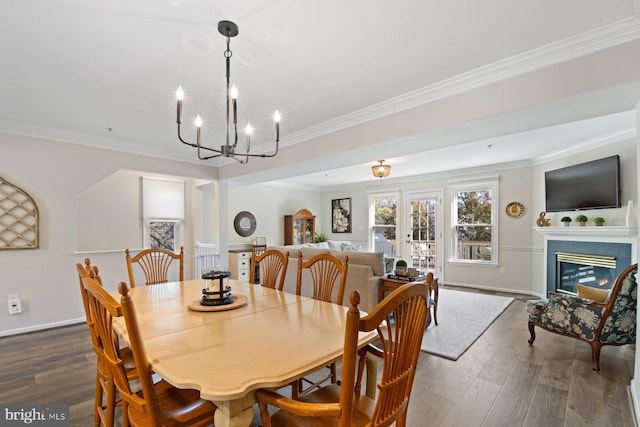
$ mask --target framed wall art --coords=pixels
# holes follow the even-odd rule
[[[157,220],[146,220],[145,223],[144,236],[143,243],[145,248],[159,248],[168,250],[172,252],[178,252],[179,229],[180,221],[176,220],[167,220],[159,219]]]
[[[351,218],[351,198],[344,198],[342,199],[332,199],[332,233],[352,233]]]

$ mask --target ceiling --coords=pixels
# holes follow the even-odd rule
[[[0,131],[41,137],[197,163],[195,150],[179,143],[176,137],[174,90],[181,85],[187,94],[184,103],[185,133],[192,139],[195,129],[189,124],[196,114],[204,116],[203,140],[216,147],[224,142],[224,39],[217,31],[217,22],[223,19],[236,21],[241,33],[232,40],[232,79],[239,88],[239,123],[251,121],[256,131],[252,144],[259,153],[272,150],[273,126],[269,119],[276,107],[282,114],[280,155],[273,159],[253,159],[243,166],[227,159],[207,160],[233,183],[274,181],[280,184],[321,188],[372,181],[370,167],[382,158],[392,165],[392,178],[424,174],[427,161],[431,172],[540,159],[581,147],[635,135],[634,105],[640,97],[640,80],[605,91],[577,93],[548,102],[443,126],[379,135],[354,147],[345,140],[344,149],[322,153],[323,138],[336,132],[367,123],[510,76],[519,75],[640,38],[639,0],[539,0],[534,2],[450,0],[409,0],[399,3],[380,0],[328,0],[313,2],[290,0],[209,1],[199,0],[20,0],[0,4],[0,50],[3,64],[0,82]]]

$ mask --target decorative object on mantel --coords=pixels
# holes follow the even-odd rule
[[[592,220],[593,223],[597,226],[603,226],[605,219],[602,217],[594,217]]]
[[[524,206],[519,202],[510,202],[506,207],[506,211],[507,215],[513,218],[519,218],[524,214],[525,210]]]
[[[572,219],[571,218],[567,216],[563,216],[560,220],[566,228],[567,227],[568,227],[572,221]]]
[[[181,86],[176,92],[177,104],[177,117],[178,137],[181,142],[197,149],[198,159],[205,160],[221,156],[223,157],[232,158],[242,164],[246,164],[250,157],[260,157],[265,158],[274,157],[278,154],[279,132],[280,113],[276,110],[274,114],[275,130],[275,151],[269,154],[250,154],[252,127],[248,123],[245,129],[246,136],[245,147],[245,153],[235,153],[238,141],[237,120],[237,105],[238,91],[236,85],[230,86],[230,62],[232,54],[230,47],[230,39],[239,33],[238,27],[234,22],[222,20],[218,24],[218,32],[225,37],[227,47],[224,53],[226,67],[226,142],[219,149],[203,146],[201,142],[201,131],[202,121],[199,114],[194,121],[197,128],[196,144],[185,141],[180,134],[182,119],[182,102],[184,98],[184,92]],[[233,127],[232,141],[230,141],[230,131]]]
[[[39,215],[37,205],[32,197],[25,191],[11,183],[0,177],[0,249],[34,249],[39,247]]]
[[[585,226],[586,223],[588,219],[585,215],[577,215],[575,219],[577,224],[580,226]]]
[[[540,227],[546,227],[550,225],[550,220],[545,218],[546,214],[545,212],[540,212],[539,217],[536,221],[536,224]]]
[[[372,172],[373,176],[381,179],[384,177],[388,177],[390,173],[390,165],[387,165],[383,164],[384,160],[379,160],[380,165],[376,165],[372,166]]]
[[[637,225],[637,221],[635,212],[634,208],[634,204],[632,200],[629,200],[628,203],[627,207],[626,220],[626,226],[630,227],[634,227]]]

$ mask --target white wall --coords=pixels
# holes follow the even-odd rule
[[[316,233],[325,232],[326,228],[319,225],[323,223],[323,213],[321,207],[321,192],[281,187],[265,184],[231,187],[228,191],[228,203],[227,207],[228,217],[227,230],[229,237],[229,245],[250,245],[256,237],[266,237],[268,245],[280,245],[284,243],[284,215],[294,215],[298,210],[305,208],[311,211],[316,217]],[[233,222],[236,215],[242,211],[247,211],[252,213],[256,219],[256,231],[249,237],[241,237],[235,232]]]
[[[635,355],[634,372],[634,377],[631,382],[630,387],[631,394],[636,420],[640,415],[640,381],[637,379],[640,374],[640,352],[636,351]],[[640,124],[640,102],[636,106],[636,125]],[[640,146],[640,134],[636,135],[635,145],[636,151]],[[636,168],[640,171],[640,159],[636,157]],[[636,316],[636,323],[640,322],[640,311],[637,311]],[[640,173],[636,179],[636,185],[640,185]],[[638,242],[640,245],[640,236],[638,236]],[[636,221],[638,213],[636,209]],[[636,274],[636,280],[640,279]]]
[[[140,196],[129,192],[135,187],[139,191],[138,176],[142,174],[182,177],[195,184],[216,179],[216,170],[210,167],[99,149],[41,139],[4,134],[0,134],[0,175],[29,193],[38,205],[40,217],[40,248],[27,250],[0,250],[0,300],[6,301],[8,294],[19,293],[23,304],[23,314],[9,316],[6,303],[0,311],[0,335],[68,323],[84,317],[75,265],[88,256],[99,266],[107,289],[115,290],[119,281],[127,281],[124,252],[77,254],[79,215],[78,203],[79,197],[114,174],[118,175],[117,188],[103,188],[105,195],[114,194],[113,202],[99,209],[89,221],[83,220],[84,226],[89,222],[96,231],[96,238],[102,238],[103,232],[119,228],[123,209],[129,211],[132,200]],[[189,188],[187,192],[187,215],[190,220],[185,222],[185,241],[203,240],[200,234],[207,227],[194,223],[203,221],[203,198],[197,189]],[[134,241],[128,241],[109,249],[122,250]],[[142,241],[139,229],[131,233],[134,240]],[[120,170],[139,171],[134,173],[117,174]],[[117,200],[121,191],[123,197]]]
[[[257,237],[266,237],[268,244],[282,244],[284,215],[293,214],[303,207],[316,214],[316,231],[325,233],[329,239],[366,242],[368,237],[367,192],[397,190],[403,193],[443,189],[445,232],[450,227],[450,214],[447,187],[450,180],[491,175],[499,176],[500,249],[499,260],[506,273],[501,275],[498,267],[476,267],[444,262],[443,280],[450,283],[527,293],[543,293],[545,288],[542,264],[542,237],[532,231],[539,212],[544,210],[544,171],[615,154],[621,155],[623,200],[637,200],[636,143],[631,140],[594,148],[560,159],[532,166],[485,169],[454,174],[425,176],[402,182],[391,180],[322,192],[278,187],[265,184],[230,188],[215,181],[215,168],[32,138],[0,134],[0,175],[28,192],[39,203],[41,248],[32,250],[0,250],[0,299],[12,293],[19,293],[23,303],[24,314],[9,317],[7,309],[0,310],[0,335],[26,331],[36,327],[55,326],[83,318],[75,265],[88,256],[100,267],[108,289],[115,290],[118,281],[127,280],[123,250],[134,241],[108,245],[114,252],[78,254],[78,243],[87,238],[78,230],[95,228],[95,238],[101,239],[105,232],[123,227],[123,212],[129,212],[124,218],[137,214],[130,206],[139,197],[137,180],[141,174],[180,177],[187,181],[187,216],[184,240],[187,252],[195,241],[219,243],[222,263],[227,263],[227,245],[249,244]],[[331,234],[331,199],[352,198],[352,233]],[[248,238],[239,237],[233,228],[233,217],[242,210],[253,212],[257,222],[256,232]],[[624,225],[625,208],[597,211],[611,225]],[[526,213],[517,220],[506,216],[504,208],[511,200],[525,204]],[[141,242],[139,222],[133,221],[130,237]],[[78,201],[84,199],[94,206],[93,214],[79,209]],[[549,214],[553,224],[561,214]],[[449,233],[445,233],[445,245],[449,245]]]
[[[532,205],[536,212],[545,210],[544,172],[617,154],[620,155],[621,183],[622,197],[622,207],[614,209],[585,210],[579,212],[590,218],[597,216],[605,217],[605,225],[612,226],[624,226],[626,219],[626,201],[633,200],[636,207],[638,203],[638,172],[636,146],[635,140],[631,139],[620,142],[596,147],[558,159],[536,165],[533,169],[533,196]],[[544,236],[539,233],[533,233],[533,244],[535,248],[532,261],[532,292],[541,295],[546,295],[546,283],[543,252],[544,248]],[[560,218],[565,215],[574,218],[577,212],[556,212],[547,214],[546,218],[551,220],[551,226],[560,226]]]
[[[367,195],[372,192],[400,191],[401,202],[407,192],[439,190],[443,192],[444,198],[442,220],[444,224],[444,270],[441,276],[444,283],[529,294],[543,295],[546,291],[546,279],[543,275],[543,238],[533,230],[540,213],[545,210],[544,195],[544,171],[617,154],[621,155],[621,179],[623,208],[597,210],[597,214],[604,217],[607,225],[625,225],[626,200],[636,200],[637,188],[636,146],[634,139],[620,142],[587,148],[583,152],[570,154],[563,158],[534,165],[514,165],[473,170],[454,173],[426,175],[410,180],[385,179],[381,182],[372,180],[371,185],[357,186],[324,192],[322,196],[323,229],[331,230],[330,199],[352,197],[352,210],[353,232],[348,234],[327,234],[328,238],[366,242],[368,238],[368,216]],[[451,182],[489,176],[499,176],[499,266],[477,266],[448,262],[451,239],[451,210],[447,188]],[[512,218],[506,215],[505,206],[512,201],[517,201],[525,205],[525,214],[519,218]],[[545,216],[553,221],[551,225],[559,225],[559,219],[565,213],[550,213]],[[588,217],[596,216],[594,211],[584,211]],[[406,230],[399,230],[399,236],[406,235]],[[503,267],[505,274],[499,274]]]
[[[443,221],[444,237],[444,271],[439,274],[442,281],[451,284],[508,290],[526,293],[530,290],[531,228],[537,217],[528,208],[522,217],[516,220],[508,217],[504,211],[504,206],[510,201],[519,201],[527,207],[531,205],[531,168],[527,166],[515,168],[486,168],[464,172],[427,175],[411,180],[384,179],[380,182],[372,180],[370,185],[337,190],[323,193],[323,208],[330,209],[331,199],[347,197],[352,197],[352,210],[353,234],[327,235],[331,238],[367,242],[368,236],[368,193],[400,192],[398,215],[405,215],[403,202],[408,192],[441,192],[444,198],[441,215],[437,220]],[[448,191],[449,182],[480,177],[495,176],[499,177],[499,201],[500,229],[499,233],[500,249],[499,256],[500,266],[506,266],[506,275],[500,275],[498,267],[477,266],[463,265],[449,262],[451,213]],[[330,213],[324,216],[324,227],[330,230]],[[401,236],[407,235],[407,230],[399,229],[396,235]]]

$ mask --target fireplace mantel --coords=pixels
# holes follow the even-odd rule
[[[615,236],[619,237],[628,236],[626,237],[637,236],[638,232],[638,227],[614,226],[561,226],[559,227],[533,227],[535,231],[547,236],[574,236],[595,237],[599,236],[606,237],[611,237]]]

